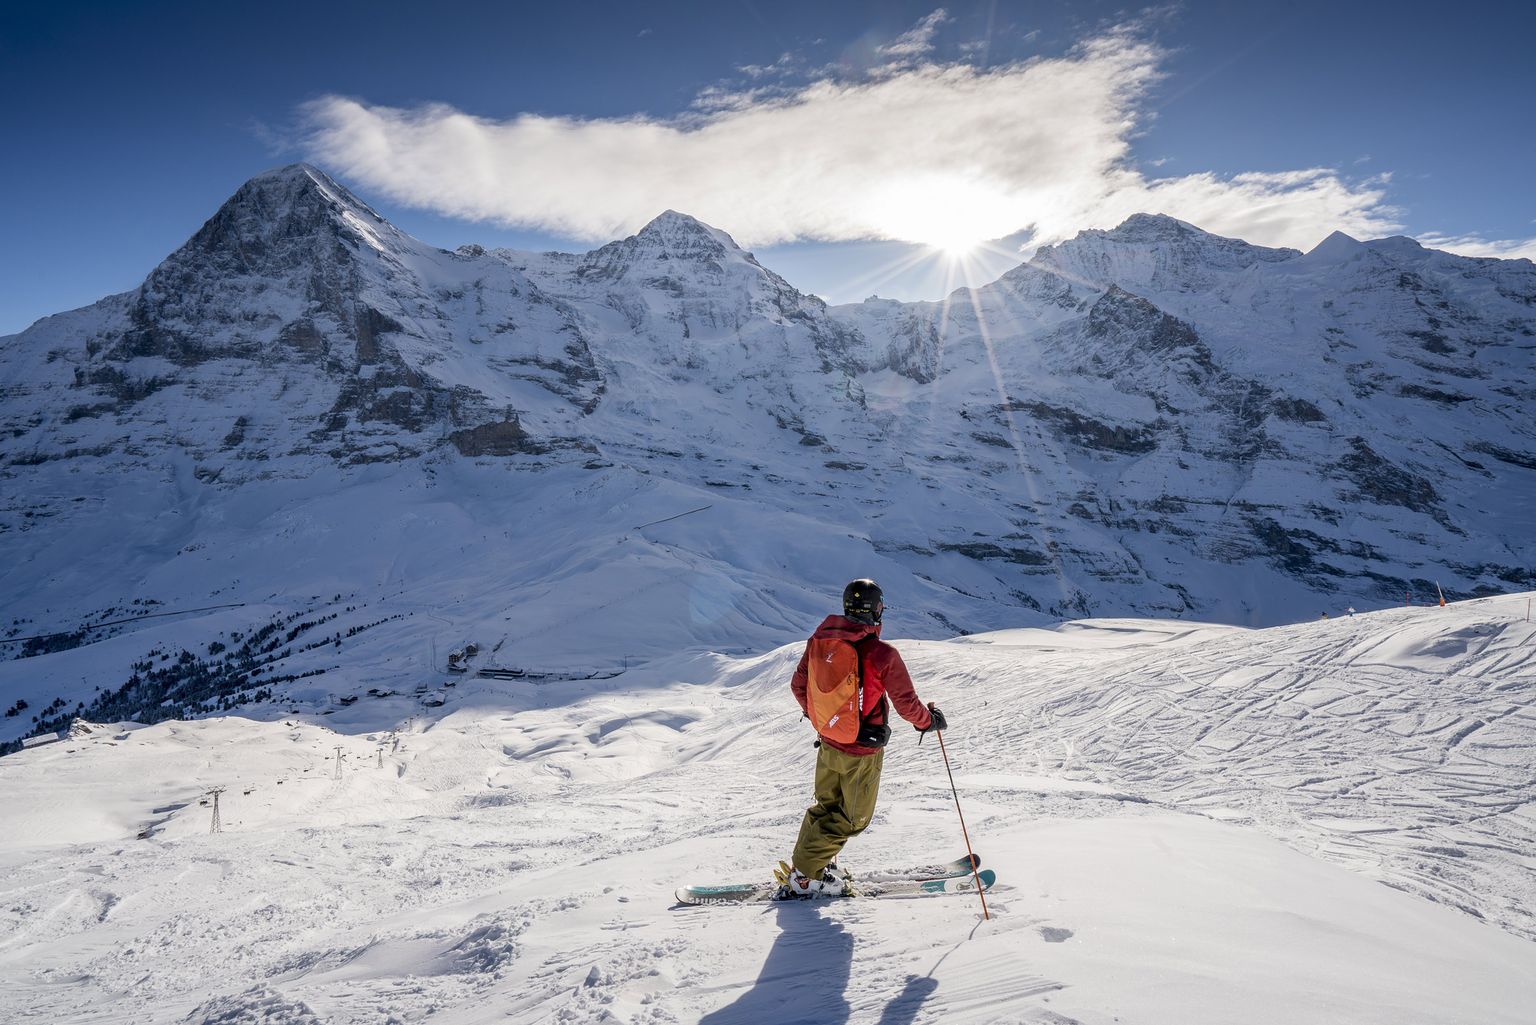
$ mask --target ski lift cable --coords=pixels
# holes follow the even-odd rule
[[[630,528],[633,530],[638,530],[701,512],[712,508],[712,504],[653,521]]]
[[[200,608],[156,613],[82,626],[74,630],[60,631],[26,637],[0,638],[0,643],[16,643],[33,640],[40,640],[103,628],[109,626],[135,622],[147,619],[240,607],[244,607],[247,603],[242,602]]]

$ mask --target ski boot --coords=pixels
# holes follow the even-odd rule
[[[819,877],[813,878],[805,875],[786,863],[781,862],[774,872],[779,887],[774,899],[781,900],[840,896],[849,891],[844,878],[834,873],[830,866],[822,871]]]
[[[823,869],[823,879],[836,879],[842,881],[846,888],[851,888],[853,877],[851,872],[838,866],[836,862],[832,862]],[[788,862],[780,860],[772,872],[776,882],[781,885],[787,882],[794,871],[792,866]]]

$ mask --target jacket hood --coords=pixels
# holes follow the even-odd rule
[[[868,624],[859,622],[840,615],[828,615],[813,634],[816,638],[834,638],[854,642],[871,635],[879,637],[881,624]]]

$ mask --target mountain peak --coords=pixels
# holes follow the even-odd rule
[[[350,212],[377,226],[388,226],[386,221],[375,211],[325,172],[310,164],[300,162],[266,170],[252,177],[226,202],[225,209],[234,204],[251,203],[266,207],[266,213],[281,213],[307,201],[319,201],[338,214]]]
[[[134,296],[134,329],[125,335],[125,351],[166,356],[176,362],[193,363],[233,339],[268,338],[255,326],[288,319],[271,306],[269,298],[291,288],[303,299],[288,311],[322,306],[338,324],[350,324],[360,268],[376,263],[398,265],[404,255],[422,248],[319,169],[307,164],[292,164],[262,172],[245,182],[186,243],[160,263],[147,277]],[[239,329],[223,333],[212,328],[239,324]]]
[[[634,235],[611,243],[589,253],[584,257],[580,273],[585,277],[612,277],[625,275],[638,267],[653,276],[668,268],[682,264],[701,267],[713,273],[723,273],[727,265],[748,264],[762,272],[755,260],[737,245],[729,234],[684,213],[669,209],[654,218]]]
[[[1067,241],[1041,248],[1030,262],[1035,268],[1051,271],[1070,279],[1103,288],[1114,282],[1139,294],[1166,288],[1184,289],[1209,286],[1213,274],[1238,272],[1258,263],[1279,263],[1301,256],[1298,250],[1254,245],[1239,239],[1220,236],[1165,214],[1138,213],[1130,216],[1113,229],[1086,229]]]
[[[665,228],[669,225],[707,227],[703,222],[692,216],[674,209],[668,208],[651,220],[642,231],[653,228]]]
[[[1113,229],[1103,233],[1104,237],[1117,241],[1133,242],[1148,241],[1158,241],[1189,236],[1219,238],[1191,224],[1165,214],[1137,213],[1128,217]]]
[[[1255,261],[1277,262],[1301,256],[1300,251],[1288,248],[1259,246],[1238,238],[1220,235],[1165,214],[1136,213],[1127,218],[1114,228],[1107,231],[1091,230],[1080,232],[1076,239],[1095,238],[1126,244],[1173,243],[1198,249],[1210,256],[1220,255],[1219,260],[1225,264],[1235,258],[1239,264],[1244,266]]]
[[[268,169],[252,176],[246,184],[261,182],[295,182],[306,179],[316,182],[335,183],[323,171],[306,162],[298,162]]]
[[[241,263],[295,244],[312,246],[322,234],[345,239],[382,251],[409,248],[409,240],[364,202],[324,172],[308,163],[295,163],[263,171],[246,181],[183,247],[202,254],[230,253]]]
[[[1340,230],[1335,230],[1319,245],[1360,244],[1359,240]]]
[[[1309,261],[1344,261],[1352,258],[1365,250],[1362,242],[1343,232],[1336,230],[1305,255]]]
[[[687,214],[671,209],[667,209],[647,223],[634,237],[653,244],[659,244],[672,248],[680,246],[688,250],[701,245],[718,248],[723,252],[741,251],[739,247],[728,233],[713,227]]]
[[[1411,237],[1400,235],[1396,235],[1385,238],[1373,240],[1364,244],[1373,251],[1391,257],[1410,259],[1417,259],[1425,256],[1430,252],[1420,243]]]

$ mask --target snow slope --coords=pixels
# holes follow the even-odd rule
[[[797,646],[747,658],[681,655],[596,682],[457,680],[442,708],[419,710],[384,732],[380,704],[261,723],[230,717],[105,728],[0,760],[0,1015],[9,1021],[234,1023],[493,1022],[1224,1022],[1524,1023],[1536,1001],[1536,772],[1536,632],[1520,595],[1257,630],[1169,621],[1097,620],[939,641],[899,641],[924,697],[942,703],[953,725],[945,737],[975,844],[1000,877],[987,923],[972,900],[943,898],[744,908],[674,908],[670,893],[681,880],[758,878],[787,850],[808,795],[814,751],[786,688]],[[875,822],[843,859],[854,869],[958,853],[959,831],[937,747],[897,729]],[[201,794],[220,785],[223,832],[212,836]]]

